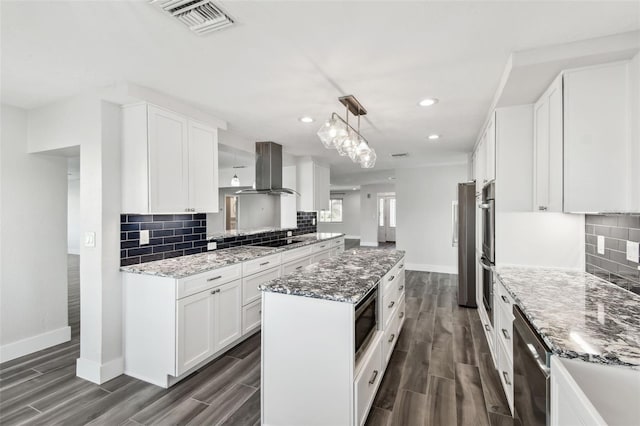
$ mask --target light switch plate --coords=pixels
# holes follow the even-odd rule
[[[217,243],[215,242],[209,242],[207,245],[207,250],[211,251],[212,250],[216,250],[217,248]]]
[[[141,230],[139,236],[140,241],[139,243],[140,245],[144,245],[149,244],[149,230]]]
[[[85,232],[84,235],[84,246],[87,247],[95,247],[96,245],[95,236],[95,232]]]
[[[316,225],[316,220],[314,217],[312,220],[312,225],[316,226],[314,225]]]
[[[287,231],[287,237],[291,237],[292,235],[292,231]]]
[[[640,243],[637,242],[627,241],[626,254],[626,259],[633,262],[640,263]]]
[[[597,236],[597,253],[600,254],[605,254],[605,237],[603,236]]]

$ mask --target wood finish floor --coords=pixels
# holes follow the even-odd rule
[[[79,355],[79,289],[77,256],[70,256],[69,271],[70,282],[69,315],[73,337],[71,341],[0,365],[0,423],[4,425],[25,424],[103,425],[176,424],[215,425],[258,425],[260,420],[260,333],[254,336],[168,390],[123,375],[100,386],[75,377],[75,361]],[[476,311],[456,307],[456,276],[443,274],[407,272],[407,319],[368,419],[367,425],[513,425]]]

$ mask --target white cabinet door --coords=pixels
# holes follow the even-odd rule
[[[476,192],[481,195],[484,184],[487,182],[486,171],[486,140],[483,135],[477,147],[476,152],[477,166],[476,170],[477,174],[476,185]]]
[[[217,129],[211,128],[203,124],[189,120],[188,127],[189,131],[188,144],[188,172],[189,196],[188,207],[198,212],[218,212],[218,150]]]
[[[261,323],[261,316],[262,312],[261,305],[262,301],[263,300],[259,299],[243,307],[243,335],[250,333],[260,327]]]
[[[237,280],[214,289],[214,327],[215,351],[219,350],[241,337],[242,331],[242,280]]]
[[[486,171],[485,169],[486,180],[489,181],[495,180],[496,174],[495,168],[496,162],[495,158],[496,152],[496,144],[495,121],[495,112],[491,118],[487,126],[485,135],[486,153]]]
[[[534,198],[533,202],[534,210],[543,211],[561,212],[563,208],[563,167],[562,163],[563,153],[563,136],[562,75],[559,75],[534,106]]]
[[[599,66],[566,71],[564,77],[564,212],[621,212],[630,211],[629,201],[630,197],[629,167],[630,137],[630,91],[628,62],[618,62]],[[631,119],[638,120],[638,116]]]
[[[151,105],[148,108],[148,133],[149,177],[149,203],[150,211],[156,213],[167,213],[185,211],[188,203],[188,179],[187,172],[188,164],[187,145],[188,133],[187,118]]]
[[[214,298],[211,291],[207,290],[181,299],[176,302],[177,306],[176,331],[177,337],[177,356],[176,377],[205,360],[215,352],[214,335]]]
[[[329,168],[315,164],[314,165],[314,178],[315,200],[314,210],[328,210],[330,207],[330,172]]]
[[[303,161],[298,164],[296,172],[297,174],[297,187],[301,197],[298,197],[298,210],[303,211],[316,211],[329,209],[330,189],[330,172],[329,168],[317,164],[312,161]]]

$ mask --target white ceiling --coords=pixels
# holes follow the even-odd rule
[[[332,183],[349,185],[371,182],[366,179],[387,179],[395,167],[410,167],[425,164],[459,161],[469,152],[490,105],[510,52],[640,29],[640,2],[589,1],[585,2],[410,2],[388,1],[313,2],[228,1],[220,3],[238,20],[237,26],[205,36],[197,36],[144,1],[83,1],[3,2],[1,23],[2,49],[2,102],[30,109],[92,88],[127,81],[184,99],[228,121],[230,130],[250,141],[271,140],[282,144],[292,155],[315,155],[332,165]],[[322,147],[314,132],[332,111],[343,112],[337,97],[353,93],[369,111],[361,130],[379,154],[376,172],[362,172],[348,160]],[[416,106],[418,100],[430,96],[439,97],[440,103],[427,109]],[[394,161],[389,155],[396,152],[409,152],[409,158]],[[309,126],[296,120],[305,114],[317,120]],[[437,143],[425,141],[428,133],[444,135]]]

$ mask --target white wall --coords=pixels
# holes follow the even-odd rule
[[[396,179],[396,185],[392,184],[384,184],[362,185],[360,191],[360,229],[361,245],[378,246],[378,240],[377,207],[377,194],[382,193],[394,192],[398,182]]]
[[[67,209],[67,241],[68,253],[78,255],[80,254],[81,223],[80,206],[80,180],[77,178],[70,178],[68,180]]]
[[[67,149],[71,147],[80,147],[80,167],[81,221],[82,233],[95,232],[96,247],[81,247],[80,271],[81,291],[81,345],[77,368],[78,376],[97,383],[102,383],[121,374],[124,370],[122,354],[122,292],[119,268],[119,234],[121,201],[120,166],[120,106],[101,100],[96,94],[73,98],[30,111],[28,118],[30,152]],[[66,225],[66,182],[65,178],[65,221]]]
[[[457,200],[457,183],[467,181],[468,167],[466,163],[448,165],[396,170],[397,227],[396,232],[396,248],[406,251],[406,261],[407,269],[449,273],[457,273],[457,248],[452,246],[452,201]]]
[[[360,233],[361,211],[360,207],[361,199],[360,191],[347,191],[336,194],[332,193],[330,198],[339,198],[343,199],[343,221],[338,223],[318,222],[318,232],[325,232],[344,233],[347,238],[353,238],[360,239]]]
[[[27,153],[27,112],[16,108],[2,105],[1,116],[1,169],[0,190],[2,202],[0,215],[3,226],[0,236],[1,257],[0,264],[0,361],[6,361],[69,340],[70,336],[67,313],[67,163],[66,158]]]

